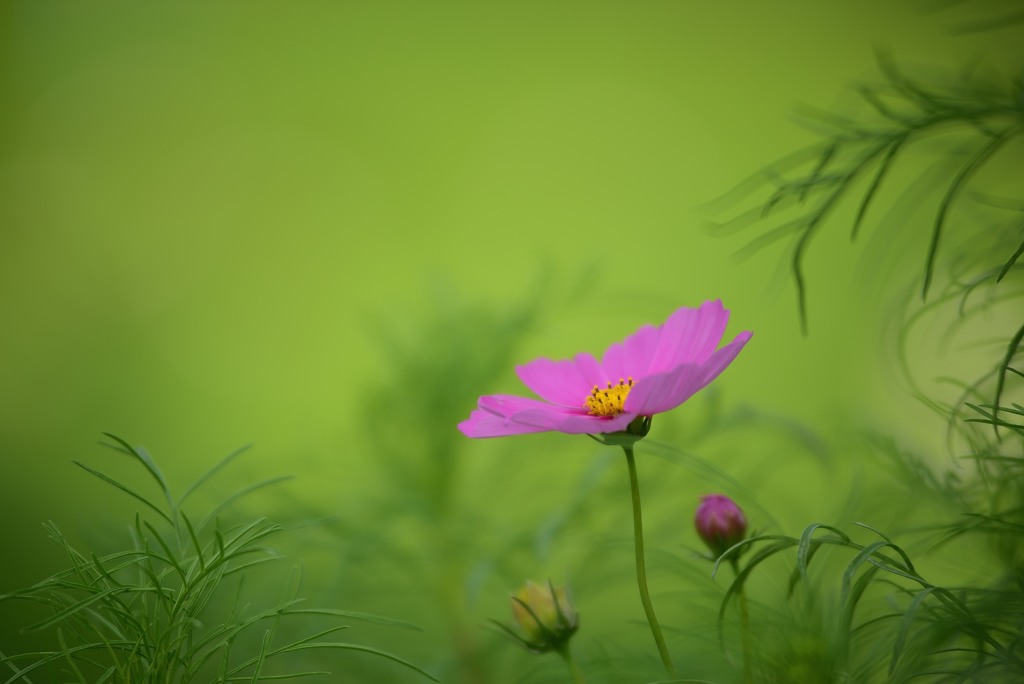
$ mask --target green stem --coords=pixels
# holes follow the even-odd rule
[[[585,684],[585,682],[582,671],[572,656],[567,646],[564,648],[559,650],[558,652],[565,662],[570,672],[574,684]]]
[[[629,470],[632,500],[637,581],[643,607],[661,658],[667,673],[672,677],[678,676],[673,665],[660,627],[656,617],[647,586],[643,534],[641,503],[638,479],[634,455],[632,447],[623,445]]]
[[[741,586],[738,591],[738,599],[740,607],[741,621],[741,634],[743,653],[743,680],[744,684],[749,684],[753,681],[751,667],[751,654],[750,619],[745,587]],[[732,562],[734,572],[737,576],[739,573],[738,561],[733,557]]]

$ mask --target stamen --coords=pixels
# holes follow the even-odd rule
[[[626,379],[620,378],[617,384],[607,383],[607,388],[603,389],[596,385],[585,400],[584,405],[589,414],[600,416],[614,416],[624,412],[624,403],[634,383],[633,379],[630,377]]]

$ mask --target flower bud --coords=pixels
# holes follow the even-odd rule
[[[538,652],[545,652],[551,650],[561,651],[578,628],[578,614],[574,612],[564,587],[555,588],[550,582],[544,587],[529,581],[511,599],[511,607],[514,618],[523,635],[520,640],[529,649]]]
[[[729,548],[745,538],[747,529],[747,521],[740,507],[728,496],[717,494],[703,496],[695,514],[695,527],[698,534],[716,558],[720,556]]]

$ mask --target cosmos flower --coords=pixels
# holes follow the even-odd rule
[[[712,552],[715,557],[721,556],[725,551],[745,538],[748,524],[741,508],[728,496],[719,494],[703,496],[695,514],[695,527],[698,534]]]
[[[481,396],[476,410],[457,427],[468,437],[482,438],[551,431],[573,434],[621,433],[640,417],[649,423],[650,416],[668,411],[680,405],[713,380],[732,362],[751,336],[751,332],[742,332],[726,345],[718,349],[730,315],[720,301],[704,302],[699,308],[680,307],[660,326],[645,325],[622,342],[611,345],[599,361],[590,354],[580,353],[570,360],[555,361],[540,358],[516,368],[517,375],[540,399],[506,395]]]

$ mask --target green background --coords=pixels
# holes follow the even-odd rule
[[[811,336],[801,338],[783,244],[744,260],[735,256],[757,232],[716,232],[707,226],[729,202],[709,205],[769,161],[816,140],[790,116],[800,105],[843,110],[855,100],[846,85],[875,75],[875,46],[914,68],[954,68],[976,57],[1005,64],[1020,43],[1007,33],[957,35],[953,29],[968,10],[886,2],[701,3],[675,0],[634,2],[294,2],[198,3],[4,2],[0,74],[0,504],[4,552],[0,592],[28,584],[62,567],[62,555],[39,525],[49,519],[90,550],[118,543],[137,506],[71,464],[73,458],[146,488],[140,469],[94,444],[105,430],[147,447],[179,491],[218,458],[246,442],[256,446],[209,486],[210,502],[262,477],[291,473],[293,482],[248,501],[253,512],[290,519],[334,518],[288,555],[304,562],[311,593],[324,601],[416,622],[424,634],[375,633],[371,640],[459,682],[457,643],[441,625],[461,624],[474,644],[526,671],[535,664],[480,627],[487,617],[505,619],[507,594],[526,578],[571,580],[591,595],[580,640],[618,640],[614,619],[642,620],[631,583],[625,468],[586,440],[553,434],[474,443],[454,429],[483,393],[521,391],[511,366],[536,357],[600,351],[644,322],[658,323],[677,307],[720,297],[733,312],[727,337],[752,329],[755,338],[712,389],[655,423],[655,437],[699,454],[742,484],[784,529],[837,515],[850,487],[870,466],[834,456],[856,429],[889,425],[889,404],[901,404],[885,356],[893,296],[917,278],[926,231],[909,232],[902,252],[882,258],[871,238],[850,248],[845,229],[821,235],[809,264]],[[666,585],[664,557],[698,545],[690,521],[698,495],[722,487],[721,479],[640,455],[652,513],[653,581]],[[585,493],[591,477],[595,502],[575,524],[551,527],[550,516]],[[705,597],[700,619],[688,626],[685,607],[665,610],[671,622],[702,635],[717,599]],[[606,553],[615,588],[587,562],[596,546]],[[406,551],[375,556],[368,550],[389,540]],[[719,434],[700,433],[711,415],[723,415]],[[438,617],[437,603],[458,603],[454,616]],[[450,458],[440,476],[423,459]],[[21,643],[4,620],[0,642]],[[529,325],[509,318],[514,311],[531,311]],[[640,652],[649,637],[632,628]]]

